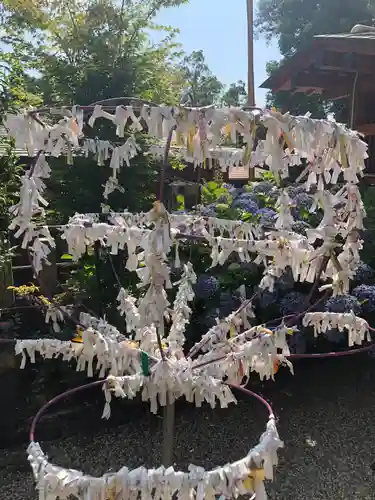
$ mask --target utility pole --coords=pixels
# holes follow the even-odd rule
[[[254,51],[253,42],[254,36],[253,23],[254,25],[253,4],[253,0],[247,0],[247,17],[248,49],[248,99],[247,106],[255,106],[254,76],[254,63],[253,59]]]
[[[254,38],[254,33],[253,26],[254,22],[253,9],[253,0],[247,0],[247,24],[248,46],[248,96],[247,107],[251,108],[255,106],[254,74],[254,64],[253,60],[254,50],[253,44]],[[255,168],[249,168],[249,180],[250,182],[255,180]]]

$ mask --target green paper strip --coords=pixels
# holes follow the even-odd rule
[[[142,371],[144,376],[148,376],[150,375],[149,362],[149,357],[146,352],[142,352],[141,355],[141,359]]]

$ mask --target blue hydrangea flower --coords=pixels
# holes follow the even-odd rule
[[[329,312],[338,313],[348,313],[352,311],[356,314],[359,314],[361,311],[361,306],[356,296],[348,295],[340,295],[338,296],[332,297],[328,299],[325,305],[325,310]]]
[[[238,194],[235,199],[242,199],[251,200],[257,202],[258,198],[257,197],[254,193],[245,191],[243,191]]]
[[[303,306],[304,307],[307,301],[307,295],[297,291],[292,291],[283,297],[280,303],[280,310],[283,315],[289,315],[295,313],[301,312]]]
[[[216,205],[214,204],[209,204],[201,209],[201,212],[203,216],[208,217],[214,217],[217,215],[216,212]]]
[[[313,203],[313,198],[305,192],[297,194],[293,199],[293,203],[297,206],[295,207],[299,210],[303,209],[308,210],[310,209]]]
[[[218,203],[225,204],[227,204],[230,200],[231,196],[230,193],[229,193],[221,195],[218,199]]]
[[[274,289],[273,293],[268,290],[262,290],[259,294],[257,298],[257,301],[261,309],[266,309],[270,306],[278,303],[278,291]]]
[[[375,312],[375,286],[371,285],[365,285],[365,284],[357,287],[352,291],[352,295],[357,298],[362,307],[365,312]]]
[[[268,208],[263,208],[259,210],[258,209],[257,216],[261,217],[259,219],[259,221],[260,225],[270,227],[274,227],[276,216],[277,218],[277,213],[275,210]]]
[[[206,300],[211,298],[218,292],[219,288],[219,282],[216,277],[205,274],[199,275],[199,277],[195,286],[195,294],[198,299]]]
[[[275,186],[274,185],[274,184],[268,181],[262,181],[252,185],[251,188],[252,192],[256,194],[267,194],[271,192]]]
[[[220,318],[226,317],[229,315],[239,307],[241,303],[241,301],[238,296],[229,292],[224,292],[220,295],[219,304]]]
[[[205,329],[209,329],[213,326],[217,324],[216,319],[221,317],[220,316],[220,312],[218,308],[212,308],[207,311],[205,315],[202,319],[202,323]]]
[[[276,279],[275,284],[277,288],[278,289],[282,291],[289,291],[293,289],[295,284],[295,283],[292,272],[290,268],[288,268],[281,277]]]
[[[224,183],[223,186],[226,190],[227,189],[230,195],[234,196],[239,193],[238,192],[239,190],[234,186],[230,184]]]
[[[373,268],[367,264],[361,262],[358,267],[355,274],[354,279],[362,283],[365,283],[373,278],[375,272]]]
[[[237,208],[252,214],[254,215],[258,212],[259,208],[256,202],[248,198],[244,197],[240,196],[242,197],[238,197],[233,201],[232,206],[233,208]]]
[[[269,202],[274,203],[276,203],[280,195],[280,191],[276,189],[275,189],[266,194],[269,200]]]
[[[307,223],[304,221],[295,221],[292,226],[292,230],[296,233],[306,236],[306,230],[310,228],[311,226]]]
[[[295,186],[290,186],[287,188],[287,192],[290,198],[294,198],[300,194],[306,193],[305,187],[302,185],[299,185]]]

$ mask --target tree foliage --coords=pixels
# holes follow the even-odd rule
[[[19,58],[28,69],[38,73],[33,82],[33,90],[43,96],[44,103],[62,104],[77,103],[88,104],[96,100],[127,95],[150,99],[156,102],[174,102],[180,93],[181,79],[174,60],[180,49],[174,41],[174,30],[168,27],[157,27],[151,24],[153,17],[162,7],[182,4],[185,0],[150,0],[142,2],[135,0],[125,0],[121,3],[110,0],[90,0],[82,2],[71,0],[59,2],[19,2],[15,0],[6,0],[2,14],[4,34],[1,41],[11,48],[12,53],[17,53]],[[165,35],[161,42],[153,45],[146,33],[146,28],[164,29]]]
[[[311,40],[315,35],[322,34],[349,32],[356,23],[373,25],[375,18],[375,0],[369,0],[331,0],[323,2],[318,0],[259,0],[257,9],[256,24],[258,32],[269,40],[277,38],[282,56],[289,57],[300,47]]]
[[[0,8],[2,27],[0,42],[4,48],[1,55],[7,71],[7,81],[4,85],[4,90],[12,95],[10,101],[15,106],[41,105],[54,106],[78,104],[85,105],[106,99],[116,99],[124,96],[141,98],[159,104],[177,104],[185,92],[191,96],[191,102],[197,106],[219,102],[224,87],[208,68],[202,51],[193,52],[190,56],[184,56],[175,40],[175,31],[172,27],[155,25],[154,19],[159,9],[184,4],[186,0],[40,0],[5,0]],[[48,183],[49,223],[64,222],[74,212],[99,212],[104,184],[110,174],[108,169],[98,166],[93,158],[75,157],[73,166],[67,165],[64,159],[49,159],[53,173]],[[124,194],[117,192],[111,194],[107,203],[115,210],[126,209],[133,211],[147,210],[155,198],[160,164],[147,155],[140,155],[133,159],[131,168],[121,171],[119,181],[125,190]],[[116,146],[119,142],[112,127],[98,120],[94,130],[87,126],[84,131],[86,137],[110,140]],[[101,274],[101,286],[109,302],[116,290],[110,265],[103,259],[104,270]],[[96,282],[90,274],[96,256],[88,256],[80,286],[86,282],[90,298],[95,292]],[[239,82],[229,89],[228,98],[239,102],[244,86]],[[152,43],[149,30],[159,30],[164,34],[160,42]],[[136,139],[143,152],[147,151],[148,140],[140,134]],[[120,98],[116,104],[124,104]]]
[[[185,84],[184,92],[185,90],[184,100],[194,106],[204,106],[216,103],[223,89],[223,84],[213,75],[205,61],[204,54],[202,50],[192,52],[189,56],[184,57],[181,65],[181,69]]]
[[[247,93],[246,89],[245,84],[241,79],[235,83],[230,84],[229,88],[223,94],[221,99],[222,103],[226,106],[232,106],[237,107],[242,105],[246,103],[247,99]]]
[[[183,86],[182,74],[178,63],[181,57],[180,48],[174,41],[175,31],[170,27],[157,26],[153,23],[154,17],[161,8],[182,4],[186,0],[95,0],[29,1],[7,0],[1,6],[2,30],[0,40],[3,50],[1,55],[6,79],[2,86],[4,93],[10,98],[6,101],[7,109],[23,106],[88,104],[108,98],[137,97],[152,101],[158,104],[175,104],[180,98]],[[48,184],[47,197],[50,201],[48,222],[64,221],[76,211],[85,212],[99,212],[102,199],[103,185],[110,175],[108,168],[99,167],[93,158],[75,157],[73,166],[67,165],[65,159],[50,159],[53,174]],[[132,169],[124,169],[119,180],[125,190],[124,194],[116,192],[110,196],[109,203],[113,209],[127,209],[137,211],[148,208],[156,193],[155,183],[160,165],[147,155],[140,155],[132,160]],[[85,129],[85,136],[110,140],[117,146],[119,141],[114,134],[113,127],[107,126],[99,120],[95,130]],[[108,264],[104,261],[101,282],[101,294],[106,288],[109,301],[116,292],[113,275]],[[94,256],[88,256],[88,264],[84,269],[82,282],[87,284],[89,298],[97,294],[96,280],[90,278],[89,273],[93,265]],[[148,33],[152,29],[164,32],[161,42],[153,43]],[[140,135],[136,140],[144,151],[148,149],[145,139]],[[12,156],[4,159],[11,168]],[[8,206],[8,200],[4,198],[4,203]],[[3,178],[8,170],[4,169]]]

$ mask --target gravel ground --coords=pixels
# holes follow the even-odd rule
[[[270,500],[375,500],[375,458],[374,421],[375,393],[372,389],[375,379],[375,359],[357,356],[333,361],[305,362],[296,368],[296,376],[292,377],[285,373],[279,374],[277,382],[260,386],[258,391],[271,401],[279,421],[279,431],[286,447],[280,454],[280,463],[276,473],[276,482],[267,486]],[[108,422],[98,427],[92,423],[99,422],[101,408],[91,411],[86,425],[72,423],[64,430],[63,418],[53,424],[72,435],[56,440],[42,441],[42,446],[53,462],[69,467],[80,468],[90,474],[101,474],[109,470],[115,470],[126,464],[133,467],[143,464],[154,466],[160,464],[160,445],[162,433],[162,420],[157,417],[151,417],[145,409],[117,406],[116,413],[123,412],[124,424],[115,427]],[[241,399],[238,405],[225,410],[197,409],[185,406],[177,408],[175,460],[177,466],[185,467],[190,463],[212,467],[234,460],[244,455],[256,442],[265,425],[267,417],[265,410],[257,401]],[[24,447],[18,446],[0,452],[0,500],[32,500],[36,499],[29,467],[25,460]],[[43,433],[43,424],[39,428]]]

